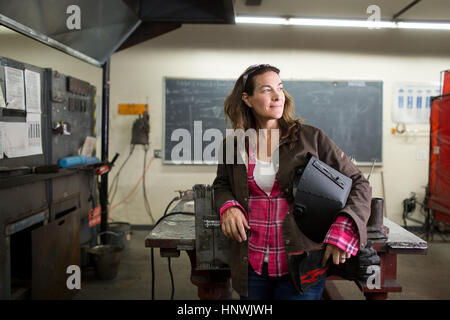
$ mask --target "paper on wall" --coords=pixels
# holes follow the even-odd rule
[[[392,116],[393,122],[399,122],[407,124],[412,124],[429,123],[430,112],[431,108],[431,97],[436,96],[440,94],[440,88],[439,83],[429,82],[431,83],[395,83],[393,86],[393,99]]]
[[[27,139],[28,127],[27,123],[19,122],[21,123],[11,122],[3,122],[3,133],[4,153],[7,157],[12,158],[16,157],[27,156]]]
[[[14,109],[25,110],[25,97],[24,80],[23,71],[21,70],[5,66],[5,77],[6,99],[6,104],[7,108]]]
[[[13,158],[33,155],[42,154],[42,137],[41,114],[33,113],[27,113],[27,117],[26,122],[2,122],[3,131],[2,132],[3,142],[2,140],[3,153],[9,158]]]
[[[28,155],[42,154],[42,133],[41,118],[41,114],[35,113],[27,113],[27,117],[28,135],[28,149],[27,151]]]
[[[27,112],[41,113],[41,91],[40,74],[29,70],[25,70],[25,84],[26,106]]]

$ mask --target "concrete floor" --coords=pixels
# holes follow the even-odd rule
[[[113,280],[103,281],[96,279],[93,269],[89,268],[83,271],[83,280],[79,291],[73,299],[94,300],[147,300],[151,299],[151,274],[150,249],[144,247],[144,240],[149,231],[143,230],[132,230],[129,252],[121,257],[121,262],[117,278]],[[443,242],[439,237],[435,237],[435,242],[429,242],[428,255],[399,255],[397,264],[398,272],[398,282],[403,288],[402,292],[389,294],[388,300],[409,300],[450,299],[450,243]],[[189,259],[185,251],[181,251],[180,257],[171,259],[171,266],[174,277],[175,290],[174,295],[174,300],[198,300],[197,289],[190,281],[190,272],[191,268]],[[154,249],[155,263],[155,300],[169,300],[171,295],[171,286],[167,258],[160,257],[159,249]],[[364,296],[352,281],[333,281],[343,298],[353,300],[363,300]],[[238,295],[233,291],[233,299],[238,299]]]

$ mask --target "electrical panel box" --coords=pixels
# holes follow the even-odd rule
[[[229,269],[229,265],[231,249],[230,239],[226,238],[221,230],[219,214],[213,210],[213,195],[212,186],[198,184],[193,187],[194,194],[195,216],[196,250],[196,270],[225,270]]]
[[[51,142],[50,146],[51,152],[51,163],[56,164],[61,158],[65,157],[78,155],[80,151],[87,136],[96,137],[96,88],[87,82],[60,73],[54,70],[47,70],[50,74],[49,78],[50,86],[50,94],[49,113],[51,116]]]

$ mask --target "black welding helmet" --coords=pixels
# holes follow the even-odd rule
[[[295,174],[293,188],[293,195],[295,200],[294,209],[294,218],[299,228],[307,237],[316,242],[321,243],[324,239],[332,223],[335,221],[337,213],[345,206],[352,186],[352,180],[313,156],[309,154],[310,159],[305,167],[295,169]]]

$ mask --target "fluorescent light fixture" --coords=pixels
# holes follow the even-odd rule
[[[374,28],[395,28],[395,23],[387,21],[379,21],[361,20],[339,19],[320,19],[298,18],[288,18],[289,24],[293,25],[310,26],[317,26],[348,27]]]
[[[336,19],[300,18],[264,17],[240,16],[235,18],[236,23],[241,24],[261,24],[284,25],[309,26],[328,27],[345,27],[377,29],[381,28],[402,29],[415,29],[438,30],[450,30],[450,23],[415,22],[404,22],[382,21],[348,19]]]
[[[398,28],[409,29],[419,29],[438,30],[450,30],[450,23],[441,23],[421,22],[397,22]]]
[[[239,17],[235,18],[236,23],[249,24],[273,24],[280,25],[287,24],[287,20],[286,18],[266,17],[252,17],[243,16]]]

